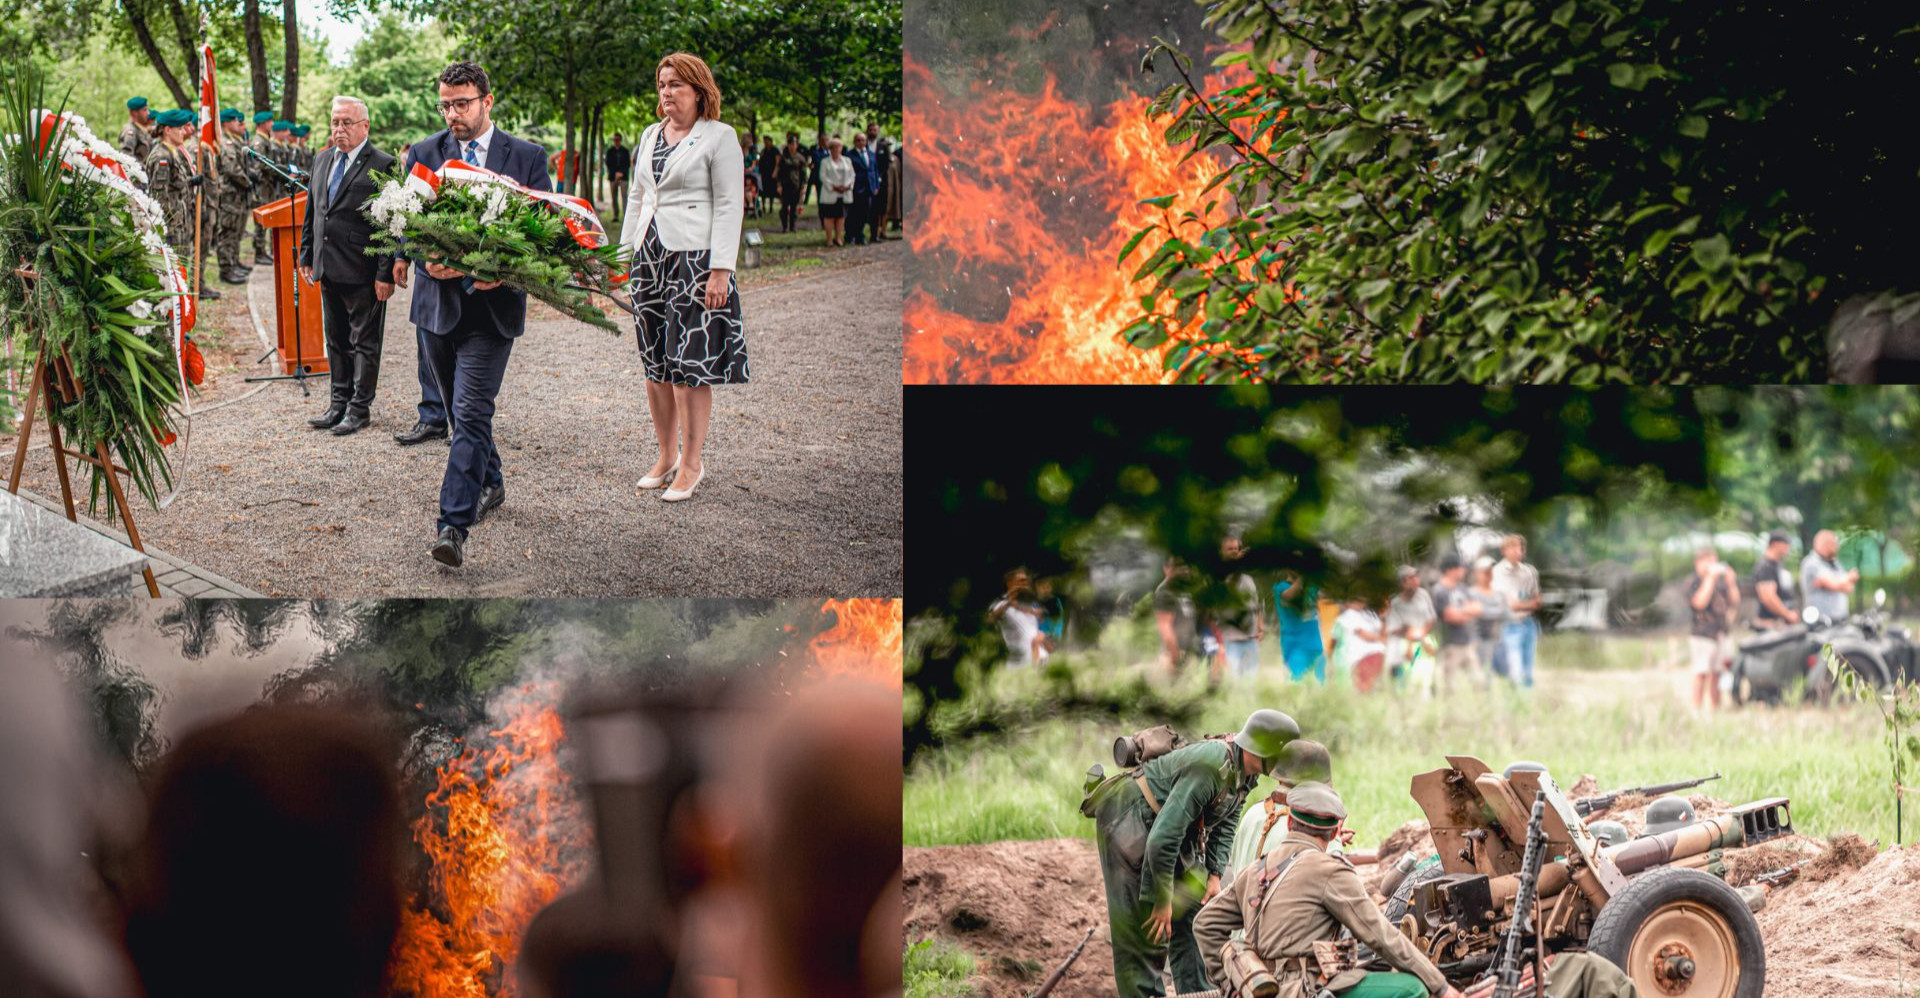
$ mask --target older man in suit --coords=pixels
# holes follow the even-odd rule
[[[495,403],[514,341],[524,330],[526,293],[491,282],[478,282],[457,270],[434,261],[422,261],[423,281],[412,296],[411,320],[420,328],[423,362],[451,421],[450,451],[442,485],[436,538],[429,553],[442,564],[457,567],[464,563],[464,548],[470,528],[505,499],[501,464],[492,433]],[[456,158],[511,178],[534,190],[551,191],[544,148],[496,129],[489,116],[493,102],[488,75],[478,64],[457,61],[440,74],[438,108],[449,128],[411,145],[404,168],[410,172],[415,162],[433,170]],[[403,258],[394,264],[395,281],[405,287],[410,263]]]
[[[375,191],[372,171],[391,172],[395,158],[371,145],[368,139],[370,124],[366,103],[356,98],[339,95],[332,102],[330,145],[318,154],[301,234],[300,265],[308,280],[320,282],[331,389],[329,408],[308,423],[343,437],[367,426],[378,377],[387,298],[393,293],[391,257],[373,258],[364,252],[373,228],[361,209]]]
[[[879,190],[879,165],[872,149],[867,146],[867,135],[857,131],[853,137],[853,149],[847,154],[854,168],[855,180],[848,228],[856,246],[870,241],[865,229],[874,222]]]

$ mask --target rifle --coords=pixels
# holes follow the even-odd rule
[[[1059,967],[1057,967],[1033,994],[1030,998],[1046,998],[1057,986],[1068,970],[1081,954],[1092,936],[1094,930],[1090,927],[1078,945],[1072,950]]]
[[[1798,877],[1800,868],[1812,861],[1810,859],[1800,861],[1787,866],[1763,872],[1752,879],[1751,883],[1764,885],[1770,888],[1777,888],[1782,887],[1794,881]]]
[[[1619,789],[1610,793],[1574,800],[1574,807],[1577,814],[1583,817],[1608,808],[1621,797],[1632,795],[1655,797],[1700,786],[1706,783],[1723,777],[1717,772],[1711,776],[1694,780]]]
[[[1530,817],[1510,926],[1502,943],[1496,969],[1495,998],[1514,998],[1522,978],[1521,946],[1536,897],[1539,874],[1544,860],[1547,844],[1543,821],[1546,804],[1545,790],[1537,790]]]

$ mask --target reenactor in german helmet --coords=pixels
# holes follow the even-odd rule
[[[254,157],[248,155],[246,159],[253,181],[250,208],[257,209],[283,197],[280,178]],[[258,111],[253,116],[253,133],[248,140],[253,153],[267,160],[272,161],[272,111]],[[254,261],[255,266],[272,266],[270,231],[255,221],[253,225]]]
[[[1108,906],[1116,983],[1120,998],[1144,998],[1165,994],[1160,972],[1163,961],[1170,962],[1174,984],[1182,992],[1203,991],[1207,986],[1201,954],[1192,936],[1192,914],[1220,889],[1240,811],[1248,792],[1281,761],[1284,747],[1299,735],[1299,727],[1287,714],[1261,709],[1250,716],[1240,732],[1229,739],[1210,739],[1183,746],[1145,762],[1096,802],[1097,839]]]
[[[1285,841],[1240,875],[1198,914],[1193,930],[1209,976],[1232,995],[1250,978],[1271,974],[1282,996],[1317,995],[1324,989],[1336,995],[1372,998],[1424,998],[1428,995],[1459,996],[1437,967],[1386,921],[1352,864],[1326,850],[1339,833],[1347,812],[1338,795],[1325,784],[1306,781],[1286,795],[1291,829]],[[1370,972],[1351,965],[1350,951],[1336,945],[1343,927],[1397,972]],[[1245,929],[1244,941],[1228,949],[1233,932]]]
[[[1247,809],[1236,830],[1227,879],[1256,863],[1259,857],[1282,842],[1289,830],[1285,798],[1294,786],[1307,782],[1333,783],[1330,753],[1322,743],[1302,738],[1285,745],[1281,759],[1270,772],[1278,786],[1264,799]]]
[[[154,117],[149,108],[147,98],[136,95],[125,102],[130,117],[119,136],[119,145],[121,152],[143,166],[153,146],[153,133]]]

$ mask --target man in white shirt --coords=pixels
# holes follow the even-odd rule
[[[1836,534],[1830,530],[1821,530],[1815,536],[1812,550],[1801,563],[1801,578],[1806,606],[1812,607],[1834,622],[1845,619],[1851,610],[1849,596],[1858,583],[1859,570],[1843,570],[1837,560],[1839,542]]]
[[[1539,632],[1534,615],[1541,605],[1538,569],[1523,561],[1526,549],[1526,540],[1520,534],[1510,534],[1502,542],[1502,560],[1493,568],[1492,579],[1493,590],[1507,598],[1510,617],[1502,629],[1506,677],[1522,687],[1531,687]]]
[[[988,609],[988,621],[998,623],[1008,654],[1007,666],[1024,667],[1046,659],[1047,655],[1039,625],[1041,613],[1033,600],[1030,575],[1025,568],[1015,568],[1003,576],[1007,588],[1005,594]]]

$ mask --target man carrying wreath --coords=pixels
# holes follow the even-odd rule
[[[494,282],[477,282],[456,269],[422,259],[423,281],[413,292],[410,317],[419,329],[423,399],[421,425],[431,429],[429,406],[436,402],[450,425],[450,448],[441,491],[436,538],[430,550],[432,557],[449,566],[460,567],[469,531],[485,514],[505,502],[504,482],[493,434],[494,407],[514,340],[524,331],[526,293]],[[496,129],[491,120],[492,97],[487,73],[474,62],[455,62],[439,76],[437,108],[449,127],[411,146],[401,173],[410,173],[416,163],[434,171],[453,158],[479,166],[538,191],[551,191],[544,148]],[[410,262],[404,255],[394,263],[394,282],[404,287],[408,282]]]

